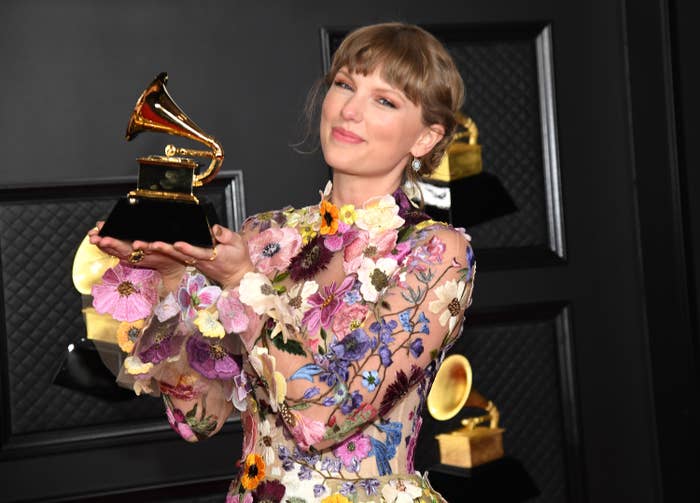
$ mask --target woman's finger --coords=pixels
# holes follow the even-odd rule
[[[189,265],[194,265],[193,259],[197,258],[181,252],[175,248],[172,244],[163,242],[152,242],[148,248],[149,252],[155,252],[160,253],[169,257],[181,263]]]
[[[201,261],[209,261],[216,257],[218,251],[216,247],[212,248],[205,248],[194,246],[185,242],[177,242],[173,244],[175,250],[196,260]]]
[[[232,242],[237,234],[233,231],[227,228],[217,224],[212,227],[213,234],[216,241],[223,244],[228,244]]]

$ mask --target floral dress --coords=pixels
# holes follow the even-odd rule
[[[403,191],[369,200],[359,209],[349,205],[338,208],[329,201],[330,183],[317,205],[300,209],[287,208],[253,216],[242,227],[256,271],[247,273],[236,288],[223,289],[188,267],[177,292],[162,292],[157,273],[120,264],[106,273],[101,284],[93,288],[95,309],[121,320],[118,339],[127,356],[118,379],[139,393],[162,394],[171,426],[187,441],[203,440],[218,431],[232,412],[238,409],[245,436],[239,473],[229,488],[227,503],[282,502],[297,503],[319,501],[323,503],[445,501],[413,467],[414,450],[421,423],[421,412],[434,376],[447,350],[460,335],[464,311],[470,303],[476,264],[466,233],[435,221],[414,207]]]

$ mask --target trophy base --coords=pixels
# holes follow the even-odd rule
[[[158,241],[173,243],[177,241],[184,241],[196,246],[211,248],[214,244],[211,233],[210,226],[218,222],[213,206],[209,203],[198,204],[193,202],[133,197],[123,197],[118,200],[99,233],[100,236],[107,236],[128,241],[139,240],[151,242]]]
[[[460,430],[445,434],[440,434],[434,437],[438,440],[441,464],[465,468],[472,468],[499,458],[504,455],[502,439],[503,429],[495,428],[478,427],[468,431]]]

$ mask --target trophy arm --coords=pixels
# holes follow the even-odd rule
[[[198,187],[203,185],[213,180],[221,168],[224,158],[223,151],[220,145],[214,142],[211,146],[213,151],[211,154],[212,155],[212,159],[209,165],[205,171],[195,176],[193,186]]]

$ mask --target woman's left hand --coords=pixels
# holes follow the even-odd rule
[[[134,241],[133,247],[159,252],[181,260],[185,255],[184,262],[196,268],[210,279],[220,284],[223,288],[237,286],[243,276],[246,272],[253,271],[254,267],[249,256],[247,244],[241,235],[217,224],[212,229],[216,245],[212,248],[197,247],[185,242],[176,242],[172,244],[161,242],[152,242]]]

